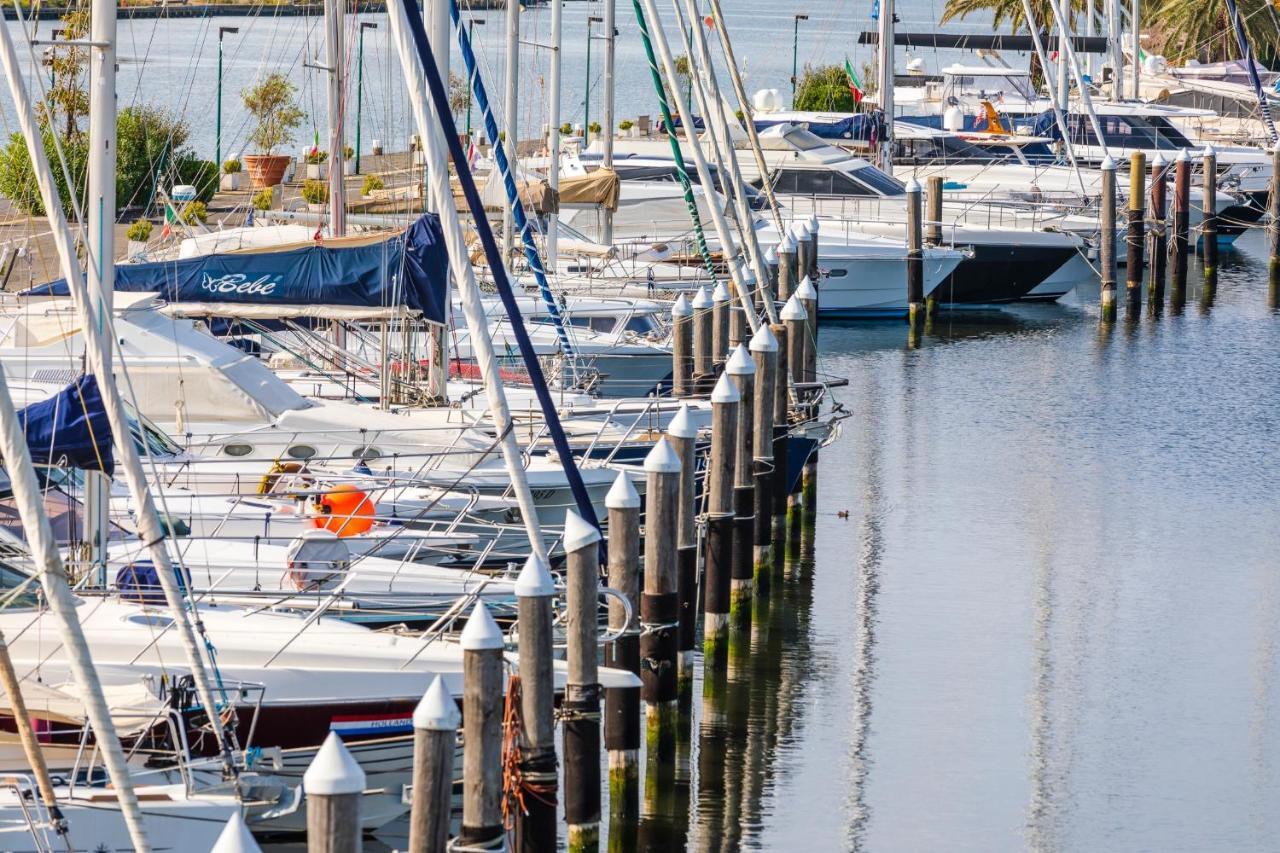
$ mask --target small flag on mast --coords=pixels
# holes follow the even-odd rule
[[[846,55],[844,68],[847,79],[848,86],[856,106],[860,105],[865,95],[860,79],[854,70],[847,56]]]

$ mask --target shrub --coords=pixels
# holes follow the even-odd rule
[[[381,178],[372,174],[365,177],[362,184],[361,194],[367,196],[373,191],[384,189],[385,185]]]
[[[321,165],[328,161],[328,152],[319,150],[318,148],[313,147],[305,154],[305,162],[309,165]]]
[[[619,130],[623,131],[627,131],[634,127],[634,122],[629,119],[623,119],[619,124]]]
[[[194,225],[206,222],[208,217],[207,209],[204,202],[198,200],[189,202],[185,205],[180,215],[181,221],[188,225]]]
[[[571,123],[565,122],[559,127],[560,134],[564,136],[568,136],[572,134],[573,129]]]
[[[815,68],[807,66],[797,85],[794,106],[796,111],[821,111],[854,112],[857,107],[849,87],[848,79],[843,68],[834,65]]]
[[[242,164],[240,160],[236,159],[229,159],[223,163],[223,172],[226,174],[239,174],[242,170]]]
[[[201,160],[194,157],[185,157],[177,162],[175,169],[176,177],[176,183],[190,185],[196,188],[197,195],[195,200],[206,203],[212,199],[218,188],[218,168],[212,161]]]
[[[326,182],[315,180],[305,180],[301,189],[301,196],[310,204],[322,204],[328,201],[329,195],[329,188]]]
[[[42,216],[46,213],[24,137],[15,131],[0,153],[0,195],[10,199],[19,210],[32,216]],[[62,168],[53,168],[54,178],[64,214],[70,217],[73,213],[71,200],[73,191],[76,198],[83,198],[88,157],[87,139],[84,134],[62,139],[61,144],[74,185],[68,189]],[[57,162],[53,133],[46,125],[42,130],[43,145],[50,162]]]
[[[601,125],[597,122],[592,121],[589,126],[589,132],[593,134],[599,134],[601,131]]]
[[[254,208],[260,211],[265,211],[270,209],[274,200],[273,188],[265,188],[256,193],[253,197],[252,202]]]
[[[343,147],[343,156],[344,160],[348,160],[353,158],[354,154],[354,147],[347,145]]]
[[[149,240],[153,229],[153,225],[149,220],[143,219],[139,219],[130,226],[127,232],[127,239],[131,241],[140,242],[145,242]]]
[[[250,141],[259,148],[262,153],[269,155],[278,147],[293,141],[293,132],[301,123],[303,115],[295,100],[296,87],[281,74],[277,72],[269,75],[256,85],[241,92],[242,101],[256,123],[249,137]]]

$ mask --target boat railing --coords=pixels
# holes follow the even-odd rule
[[[32,777],[26,774],[6,773],[0,783],[14,794],[14,799],[21,813],[34,847],[35,853],[54,853],[58,848],[51,842],[48,833],[54,830],[54,823]]]

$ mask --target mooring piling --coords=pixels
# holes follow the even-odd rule
[[[791,230],[796,246],[794,275],[791,280],[792,288],[787,298],[791,295],[801,279],[805,276],[812,263],[811,258],[813,246],[807,220],[797,220],[792,226]]]
[[[944,180],[942,176],[935,175],[927,178],[927,213],[925,225],[925,241],[928,245],[935,246],[942,245],[942,226],[943,190]]]
[[[755,364],[746,346],[739,343],[726,364],[726,373],[734,382],[739,394],[734,452],[734,470],[733,491],[734,525],[732,567],[730,586],[730,617],[736,621],[741,621],[740,616],[750,617],[754,574],[755,488],[753,429],[755,418]]]
[[[553,646],[554,634],[553,600],[556,590],[548,566],[536,555],[529,555],[513,588],[517,598],[521,725],[520,762],[521,783],[537,790],[539,795],[524,798],[527,810],[516,815],[516,848],[524,853],[545,849],[556,843],[557,831],[556,793],[558,782],[555,743]]]
[[[810,250],[808,256],[808,265],[801,278],[807,275],[816,286],[821,279],[821,274],[819,261],[820,257],[820,222],[816,215],[811,214],[807,222],[807,226],[810,243]]]
[[[412,797],[409,832],[409,853],[445,853],[449,835],[453,784],[454,756],[458,729],[462,721],[455,700],[446,687],[443,677],[435,676],[413,714],[414,744]]]
[[[359,853],[362,849],[362,830],[360,820],[360,803],[365,788],[366,776],[337,733],[331,731],[303,776],[303,788],[307,802],[307,853]]]
[[[464,751],[463,817],[458,842],[459,846],[475,850],[501,850],[505,848],[505,835],[501,805],[502,787],[502,729],[504,698],[504,638],[484,602],[477,602],[461,634],[460,643],[463,650],[463,729]],[[554,846],[554,806],[552,812],[552,829]]]
[[[568,671],[562,710],[565,765],[565,811],[568,828],[568,851],[598,851],[601,810],[600,783],[600,689],[598,667],[599,545],[601,538],[599,530],[570,508],[566,512],[564,547],[566,554],[566,655]]]
[[[701,286],[692,301],[693,317],[693,369],[695,392],[700,395],[704,393],[710,379],[714,375],[713,354],[713,302],[710,290],[705,286]]]
[[[777,247],[771,247],[764,253],[764,258],[768,277],[757,297],[753,302],[758,311],[763,307],[762,300],[769,299],[776,299],[780,269],[780,261]]]
[[[1168,165],[1162,154],[1157,152],[1151,162],[1151,220],[1149,234],[1151,239],[1147,302],[1149,316],[1158,317],[1163,309],[1167,260],[1167,189]]]
[[[1101,213],[1101,226],[1099,240],[1099,258],[1101,282],[1101,318],[1103,322],[1113,322],[1116,316],[1116,245],[1115,241],[1116,219],[1116,162],[1108,155],[1102,163]]]
[[[244,822],[243,815],[239,809],[235,809],[209,853],[261,853],[261,848]]]
[[[807,386],[802,393],[809,395],[804,405],[804,417],[809,420],[817,416],[816,407],[810,400],[816,399],[813,389],[817,380],[817,359],[818,355],[817,340],[818,293],[811,280],[805,279],[795,293],[806,313],[804,337],[806,341],[804,353],[802,381]],[[816,450],[810,454],[802,469],[801,490],[801,502],[808,521],[815,520],[818,456]]]
[[[680,294],[674,302],[671,310],[672,322],[672,348],[673,370],[672,395],[678,399],[693,395],[694,358],[693,353],[693,310],[685,294]]]
[[[1269,280],[1270,301],[1273,308],[1280,306],[1280,145],[1276,145],[1273,154],[1273,173],[1271,179],[1269,197],[1269,223],[1267,227],[1268,232]]]
[[[691,710],[698,609],[698,540],[696,518],[698,513],[696,479],[696,443],[698,431],[688,406],[683,405],[668,425],[666,435],[667,441],[680,463],[678,494],[676,513],[676,578],[678,626],[677,633],[677,683],[681,711]]]
[[[789,493],[788,468],[789,460],[788,456],[790,360],[789,355],[789,324],[780,322],[769,327],[776,344],[776,361],[778,368],[773,398],[774,447],[773,451],[774,471],[771,487],[771,541],[773,545],[773,558],[775,567],[780,567],[785,551],[783,545],[787,537],[787,508]]]
[[[729,320],[728,347],[732,347],[747,340],[749,335],[749,325],[746,314],[746,309],[741,305],[740,300],[731,298],[728,306]],[[755,274],[748,268],[744,268],[741,275],[742,285],[752,296],[752,301],[758,312],[760,303],[760,295]]]
[[[1145,262],[1144,258],[1145,242],[1145,189],[1146,175],[1145,154],[1139,150],[1130,154],[1130,184],[1127,217],[1126,296],[1126,317],[1132,321],[1140,315],[1142,298],[1142,284]]]
[[[646,738],[651,756],[658,758],[673,756],[677,718],[677,638],[678,616],[677,578],[677,512],[681,467],[680,459],[665,438],[659,438],[643,463],[646,474],[646,514],[644,536],[644,591],[641,607],[641,662],[642,696],[646,704]]]
[[[729,291],[723,282],[717,282],[712,293],[712,329],[711,342],[713,370],[718,370],[723,364],[729,350],[730,330],[731,299]]]
[[[777,253],[779,262],[778,271],[778,277],[774,295],[776,300],[785,301],[798,283],[796,276],[797,264],[797,242],[793,235],[793,230],[789,229],[783,236],[777,248]]]
[[[923,324],[924,316],[923,267],[922,186],[913,177],[906,184],[907,244],[907,289],[908,317],[910,328],[915,331]]]
[[[606,666],[629,671],[640,677],[640,637],[638,608],[640,599],[639,536],[640,498],[627,473],[619,472],[605,500],[608,511],[608,586],[626,598],[633,611],[629,614],[621,601],[611,598],[608,609],[608,628],[619,637],[605,648]],[[606,689],[604,737],[608,758],[611,813],[634,815],[638,806],[640,730],[640,687]]]
[[[786,328],[786,339],[788,370],[793,388],[798,388],[803,379],[804,374],[805,356],[808,318],[797,291],[785,304],[779,316]],[[801,494],[789,490],[787,498],[787,519],[791,529],[790,538],[797,540],[802,520],[801,516],[803,507]]]
[[[774,475],[774,402],[778,373],[777,342],[769,325],[761,324],[752,338],[749,347],[756,369],[754,382],[752,444],[754,484],[754,570],[757,592],[762,593],[773,565],[772,546],[772,486]]]
[[[1170,288],[1170,308],[1175,313],[1180,313],[1185,303],[1185,292],[1188,269],[1190,189],[1191,169],[1190,159],[1186,149],[1181,149],[1177,157],[1175,168],[1173,224],[1173,238],[1170,244],[1171,263],[1170,268],[1172,280]]]
[[[708,666],[719,664],[726,650],[732,573],[734,518],[734,470],[739,402],[740,398],[735,382],[726,374],[721,376],[712,393],[711,449],[705,477],[708,496],[706,522],[704,613],[704,658]]]
[[[1212,145],[1205,145],[1202,163],[1204,196],[1204,218],[1200,225],[1200,254],[1204,261],[1204,273],[1205,301],[1213,301],[1213,289],[1218,285],[1218,152],[1214,151]]]

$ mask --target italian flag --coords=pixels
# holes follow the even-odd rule
[[[846,56],[844,67],[845,72],[849,89],[856,105],[860,105],[865,95],[861,82],[854,70],[848,58]]]

